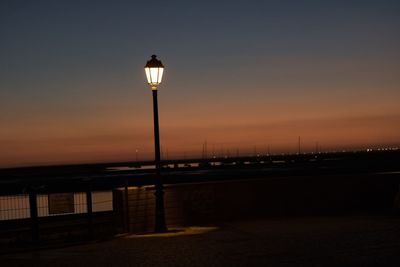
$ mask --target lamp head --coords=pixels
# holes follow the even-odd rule
[[[145,71],[147,79],[148,84],[151,86],[152,90],[157,90],[157,86],[161,83],[164,69],[164,67],[161,61],[156,58],[157,57],[156,55],[152,55],[150,60],[146,63],[145,67]]]

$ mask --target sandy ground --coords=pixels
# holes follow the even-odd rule
[[[0,266],[72,266],[76,267],[85,266],[234,266],[387,266],[400,266],[400,217],[374,216],[350,216],[345,217],[323,217],[277,218],[227,223],[218,226],[206,227],[192,227],[184,228],[179,231],[160,235],[132,235],[120,237],[113,240],[76,246],[0,256]]]

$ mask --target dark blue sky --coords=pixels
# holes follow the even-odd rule
[[[400,111],[398,106],[400,78],[400,1],[209,1],[0,1],[0,103],[2,107],[0,123],[7,128],[0,135],[0,145],[6,150],[27,150],[21,154],[11,152],[2,160],[14,163],[29,161],[36,143],[44,143],[47,151],[37,156],[44,161],[56,157],[58,161],[70,161],[76,156],[83,160],[91,159],[78,153],[83,150],[85,155],[100,154],[107,160],[125,149],[121,157],[130,157],[129,151],[134,147],[143,147],[143,151],[150,151],[151,141],[146,135],[151,128],[151,115],[149,93],[144,82],[143,65],[152,53],[157,53],[167,67],[160,101],[165,141],[173,150],[182,151],[183,147],[201,147],[201,140],[237,146],[250,145],[239,133],[248,125],[289,124],[306,120],[350,120],[355,118],[392,118],[389,123],[397,122]],[[399,129],[380,124],[383,134],[376,133],[362,143],[392,143],[400,137]],[[317,137],[332,146],[337,146],[336,138],[314,130],[312,134],[300,128],[294,130],[293,136],[310,135],[310,145]],[[280,140],[273,136],[288,132],[285,125],[266,137],[280,149],[289,149],[287,144],[291,137]],[[340,142],[349,145],[360,145],[352,135],[345,139],[347,133],[339,132]],[[263,130],[259,130],[254,139],[256,144],[264,144]],[[188,141],[177,133],[185,129],[192,138]],[[97,152],[96,142],[110,145]],[[340,123],[332,124],[336,130],[344,128]],[[63,140],[68,140],[70,146],[61,148]],[[115,140],[125,140],[125,144],[114,144]],[[236,129],[224,133],[223,127]],[[209,130],[219,128],[221,132],[213,133]]]

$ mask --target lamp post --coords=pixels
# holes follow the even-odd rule
[[[151,86],[153,98],[154,131],[155,157],[156,176],[155,189],[155,232],[163,232],[167,231],[167,227],[165,219],[164,198],[163,181],[160,173],[161,169],[160,156],[159,126],[158,117],[158,111],[157,88],[160,83],[161,83],[164,69],[162,62],[156,58],[156,55],[152,55],[150,60],[146,63],[145,67],[145,71],[148,83]]]

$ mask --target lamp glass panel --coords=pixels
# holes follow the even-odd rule
[[[162,79],[163,73],[164,68],[159,68],[158,79],[158,81],[156,82],[161,83]]]
[[[151,84],[151,83],[150,68],[145,68],[146,77],[149,84]]]
[[[151,85],[157,85],[161,83],[163,74],[163,68],[155,67],[157,68],[145,68],[145,71],[148,83]]]
[[[144,68],[144,70],[146,73],[147,83],[151,83],[150,72],[150,68]]]
[[[150,74],[151,84],[156,85],[158,84],[158,72],[159,68],[150,68]]]

